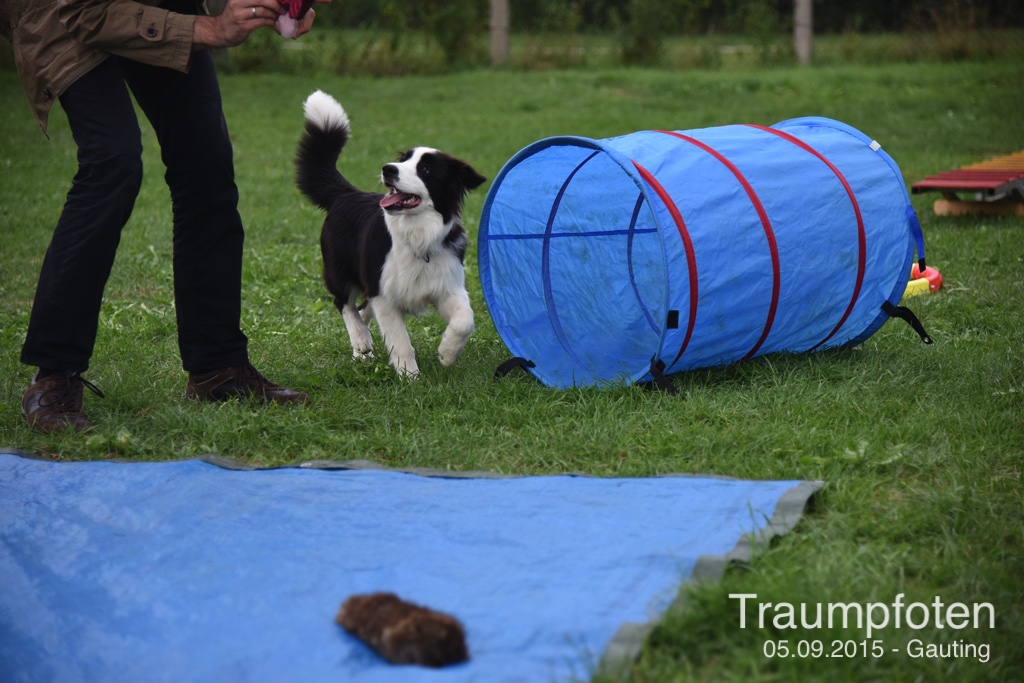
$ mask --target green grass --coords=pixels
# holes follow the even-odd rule
[[[293,189],[291,160],[301,125],[301,101],[315,87],[334,93],[351,113],[354,134],[342,166],[353,181],[372,189],[380,165],[398,149],[424,142],[466,158],[491,179],[517,150],[545,136],[565,134],[605,137],[651,128],[685,129],[739,122],[766,124],[805,114],[842,119],[880,141],[911,182],[927,174],[1024,148],[1024,67],[1007,62],[713,71],[602,70],[519,73],[478,71],[443,76],[377,80],[360,77],[236,75],[221,79],[247,229],[244,325],[255,365],[276,381],[312,392],[314,405],[298,409],[258,408],[249,404],[199,405],[186,401],[174,334],[168,200],[153,132],[144,130],[147,176],[108,285],[90,378],[108,394],[104,401],[87,394],[85,407],[97,426],[90,433],[43,436],[25,429],[18,403],[32,371],[17,362],[38,269],[75,165],[74,147],[62,113],[53,115],[49,141],[39,134],[13,73],[0,73],[0,215],[4,230],[0,276],[0,444],[61,460],[161,460],[217,453],[267,467],[307,460],[364,458],[391,465],[528,474],[583,472],[605,476],[645,476],[676,472],[827,481],[798,530],[715,582],[690,588],[649,639],[631,681],[1009,681],[1024,676],[1024,593],[1018,572],[1024,565],[1024,511],[1021,481],[1024,429],[1024,218],[936,218],[929,209],[934,196],[915,197],[933,263],[945,276],[943,292],[911,301],[937,343],[926,347],[903,323],[889,323],[856,350],[761,358],[740,365],[675,376],[685,400],[638,388],[550,390],[521,375],[494,383],[491,372],[508,355],[486,315],[473,249],[466,262],[478,328],[456,368],[443,371],[433,355],[442,327],[436,315],[410,323],[423,375],[419,383],[400,382],[385,363],[353,364],[343,325],[319,282],[318,215]],[[919,601],[993,603],[997,612],[996,629],[884,629],[884,645],[902,652],[878,658],[768,660],[762,652],[766,639],[863,638],[857,631],[741,629],[732,593],[757,593],[761,601],[803,603]],[[990,644],[991,660],[910,658],[904,650],[913,636],[928,642]],[[471,196],[466,211],[470,233],[475,234],[486,186]]]

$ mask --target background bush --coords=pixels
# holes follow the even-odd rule
[[[507,65],[522,69],[646,66],[684,69],[791,65],[793,0],[510,0],[512,53]],[[246,43],[225,53],[221,69],[239,72],[307,73],[313,71],[376,76],[435,74],[488,65],[489,5],[488,0],[348,0],[317,6],[317,31],[296,42],[281,42],[268,32],[259,32]],[[950,61],[1012,57],[1024,59],[1024,12],[1016,11],[1009,0],[913,0],[906,2],[855,0],[841,3],[814,1],[815,64]],[[0,69],[14,69],[9,44],[0,40]]]

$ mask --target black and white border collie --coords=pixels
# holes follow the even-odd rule
[[[466,287],[463,262],[468,240],[460,216],[466,194],[486,180],[465,162],[431,148],[416,147],[401,154],[395,162],[384,165],[380,178],[389,191],[384,195],[357,190],[337,169],[338,158],[351,133],[347,113],[334,98],[318,90],[305,100],[305,131],[299,142],[296,161],[298,187],[311,202],[328,212],[321,233],[324,282],[344,320],[356,360],[372,357],[372,337],[368,324],[371,318],[376,319],[389,354],[389,361],[401,377],[415,378],[420,373],[405,323],[406,316],[423,315],[432,304],[447,323],[437,352],[442,365],[449,368],[461,354],[474,327],[474,317]]]

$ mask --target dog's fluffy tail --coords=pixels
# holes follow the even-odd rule
[[[296,183],[301,192],[313,203],[326,211],[340,192],[356,190],[338,171],[336,165],[341,152],[350,135],[349,119],[343,107],[331,96],[317,89],[304,101],[305,121],[305,130],[298,144],[296,159]]]

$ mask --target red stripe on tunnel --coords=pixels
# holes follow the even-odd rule
[[[685,337],[675,358],[666,368],[672,367],[683,354],[692,336],[696,316],[698,297],[698,281],[693,244],[680,211],[667,191],[648,170],[635,161],[631,161],[642,177],[652,188],[666,207],[674,221],[683,243],[687,259],[687,265],[690,283],[689,291],[690,295],[688,322]]]
[[[762,334],[755,344],[741,360],[746,360],[754,356],[766,339],[772,327],[777,310],[780,292],[780,263],[777,245],[772,227],[765,210],[755,191],[745,177],[731,161],[719,152],[697,139],[672,131],[656,131],[685,141],[696,146],[711,155],[721,163],[734,175],[746,193],[760,220],[769,246],[773,279],[771,300],[767,317]]]
[[[858,233],[858,271],[852,296],[847,308],[838,323],[827,336],[808,350],[813,351],[831,339],[845,323],[849,317],[859,297],[865,275],[866,263],[866,236],[862,214],[854,193],[843,174],[822,154],[803,141],[787,133],[773,128],[750,124],[745,124],[750,127],[773,134],[797,146],[813,155],[823,162],[836,176],[844,188],[851,202],[856,217]]]

